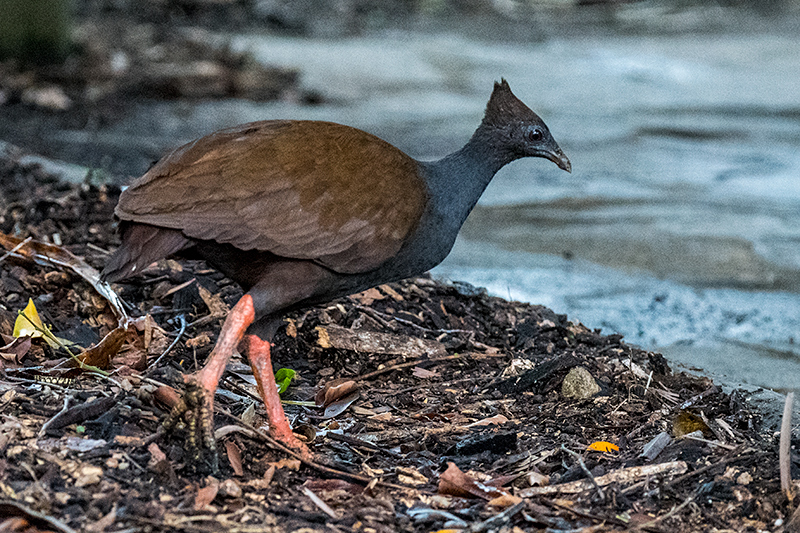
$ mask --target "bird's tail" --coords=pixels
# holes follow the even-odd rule
[[[137,223],[123,222],[120,227],[122,242],[121,246],[111,255],[101,274],[101,278],[109,282],[115,282],[131,276],[141,271],[152,263],[191,246],[191,241],[179,230]]]

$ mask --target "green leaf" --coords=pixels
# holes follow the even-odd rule
[[[282,368],[277,371],[275,375],[275,379],[279,387],[279,394],[281,394],[287,390],[292,380],[296,374],[294,370],[286,368]]]

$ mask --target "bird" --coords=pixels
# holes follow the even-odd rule
[[[510,162],[527,157],[545,158],[569,173],[572,165],[541,118],[513,94],[506,79],[495,83],[481,122],[464,147],[436,161],[418,161],[382,139],[359,129],[331,122],[304,120],[264,120],[223,129],[176,148],[123,190],[115,209],[122,243],[108,259],[101,277],[111,283],[131,277],[162,258],[192,251],[242,287],[244,294],[230,311],[204,367],[184,377],[187,390],[163,423],[169,430],[181,419],[187,419],[191,446],[211,453],[212,470],[217,468],[213,430],[213,396],[229,359],[237,348],[248,357],[266,410],[271,436],[308,459],[312,454],[293,434],[276,391],[269,344],[285,313],[323,303],[379,285],[422,274],[437,265],[448,255],[463,223],[496,173]]]

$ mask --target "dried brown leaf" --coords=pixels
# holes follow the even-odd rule
[[[225,444],[227,457],[236,476],[243,476],[244,473],[242,465],[241,452],[235,442],[231,440],[227,440]]]
[[[207,478],[208,485],[199,489],[195,497],[194,506],[194,510],[198,511],[202,510],[213,501],[219,492],[220,482],[216,479],[212,477]]]
[[[23,337],[14,338],[11,342],[0,348],[0,357],[6,361],[15,365],[20,365],[24,357],[30,349],[32,344],[31,337],[29,336],[21,336]]]
[[[347,378],[339,378],[326,383],[321,390],[316,393],[315,400],[316,405],[320,407],[326,407],[338,400],[349,395],[358,390],[358,386],[356,382]]]
[[[102,369],[106,369],[110,367],[112,358],[118,353],[124,342],[127,337],[127,327],[118,327],[110,332],[95,346],[86,350],[82,353],[78,355],[78,358],[83,364],[95,366]]]
[[[374,301],[383,299],[386,297],[376,288],[371,288],[351,296],[352,299],[365,306],[370,306]]]
[[[478,481],[469,476],[462,471],[452,462],[448,462],[448,468],[440,477],[438,491],[441,494],[446,494],[463,497],[472,498],[477,497],[489,501],[504,496],[508,496],[506,492]]]

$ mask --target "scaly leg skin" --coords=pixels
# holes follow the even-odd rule
[[[304,443],[298,440],[293,433],[283,410],[274,378],[274,373],[271,361],[270,343],[261,339],[257,335],[249,334],[244,337],[241,346],[246,353],[255,376],[260,394],[264,401],[269,423],[269,432],[276,440],[297,452],[305,459],[311,459],[312,455]]]
[[[170,430],[180,418],[186,417],[189,447],[193,452],[193,460],[199,461],[203,447],[210,455],[212,473],[218,473],[218,460],[213,432],[213,403],[214,395],[227,363],[244,336],[245,332],[255,319],[255,313],[252,296],[245,294],[230,312],[222,327],[217,343],[203,368],[195,374],[184,376],[187,385],[186,390],[179,403],[172,410],[163,425],[165,430]],[[198,439],[198,435],[202,435],[202,446]]]

